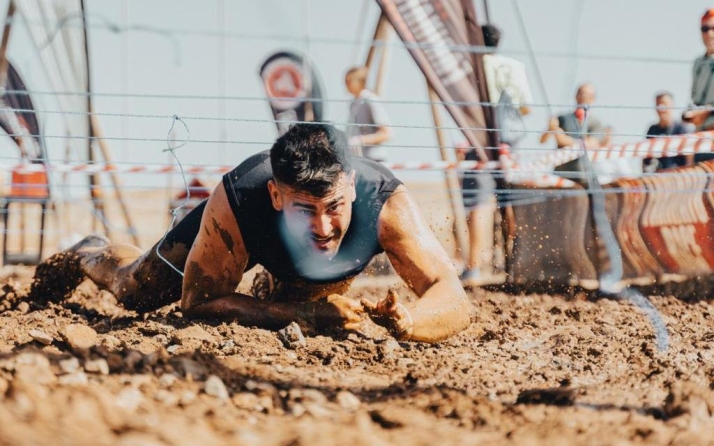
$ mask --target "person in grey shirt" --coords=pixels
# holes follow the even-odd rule
[[[682,116],[682,119],[695,125],[698,130],[710,130],[714,129],[714,115],[711,107],[714,106],[714,7],[705,11],[701,19],[700,28],[703,43],[705,47],[705,54],[699,57],[694,61],[691,94],[692,106],[705,107],[702,109],[687,110]]]
[[[555,137],[558,148],[568,147],[574,145],[577,140],[584,140],[586,148],[598,148],[609,144],[611,139],[611,128],[605,125],[588,111],[587,122],[587,128],[584,128],[585,115],[584,111],[592,105],[595,101],[596,96],[594,86],[588,82],[579,86],[577,90],[576,97],[577,108],[574,112],[550,118],[548,130],[541,137],[540,143],[545,143],[551,136]]]
[[[390,123],[386,113],[376,94],[366,88],[366,84],[368,73],[367,67],[354,67],[347,71],[345,78],[346,89],[355,97],[350,106],[350,115],[347,127],[347,134],[349,138],[349,143],[353,154],[377,161],[385,161],[387,157],[387,152],[381,145],[389,139],[391,135],[389,127]]]

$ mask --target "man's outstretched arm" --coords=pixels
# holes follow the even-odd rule
[[[264,301],[235,291],[241,280],[249,258],[243,239],[229,204],[223,184],[219,184],[209,199],[203,214],[200,230],[188,256],[183,283],[181,306],[183,313],[188,317],[195,318],[233,320],[243,325],[270,328],[281,328],[293,321],[300,320],[316,326],[337,325],[350,329],[355,327],[361,318],[359,305],[335,296],[318,301],[301,303]]]
[[[437,342],[462,331],[469,325],[472,307],[461,284],[452,262],[421,215],[416,203],[404,186],[400,186],[394,194],[385,204],[381,212],[379,222],[379,239],[397,273],[419,296],[419,300],[413,303],[407,304],[402,308],[395,304],[395,296],[390,296],[379,304],[386,310],[393,308],[400,319],[407,319],[405,328],[410,330],[405,338],[417,341],[430,342]],[[368,308],[374,319],[375,310]]]

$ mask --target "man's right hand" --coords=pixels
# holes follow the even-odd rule
[[[694,124],[698,129],[702,127],[709,116],[711,115],[712,111],[704,109],[694,109],[685,111],[682,115],[682,121],[689,123]]]
[[[559,126],[559,121],[557,117],[552,117],[549,119],[548,130],[548,131],[553,132],[558,131],[560,127]]]
[[[349,330],[359,330],[366,317],[363,307],[358,301],[336,294],[332,294],[325,298],[304,303],[298,311],[298,314],[309,323],[313,324],[318,328],[330,328],[337,327]]]

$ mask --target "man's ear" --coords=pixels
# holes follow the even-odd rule
[[[283,207],[282,197],[275,181],[272,178],[267,184],[271,200],[273,206],[276,211],[282,211]]]
[[[356,199],[356,182],[355,184],[356,176],[356,172],[357,171],[353,170],[350,174],[350,180],[349,178],[350,183],[349,185],[352,198],[351,200],[353,203]]]

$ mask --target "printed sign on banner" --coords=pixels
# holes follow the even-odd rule
[[[297,54],[290,52],[279,52],[269,57],[261,67],[260,74],[278,129],[280,136],[289,128],[290,124],[296,121],[321,121],[323,116],[322,87],[320,79],[315,69],[308,60]]]

